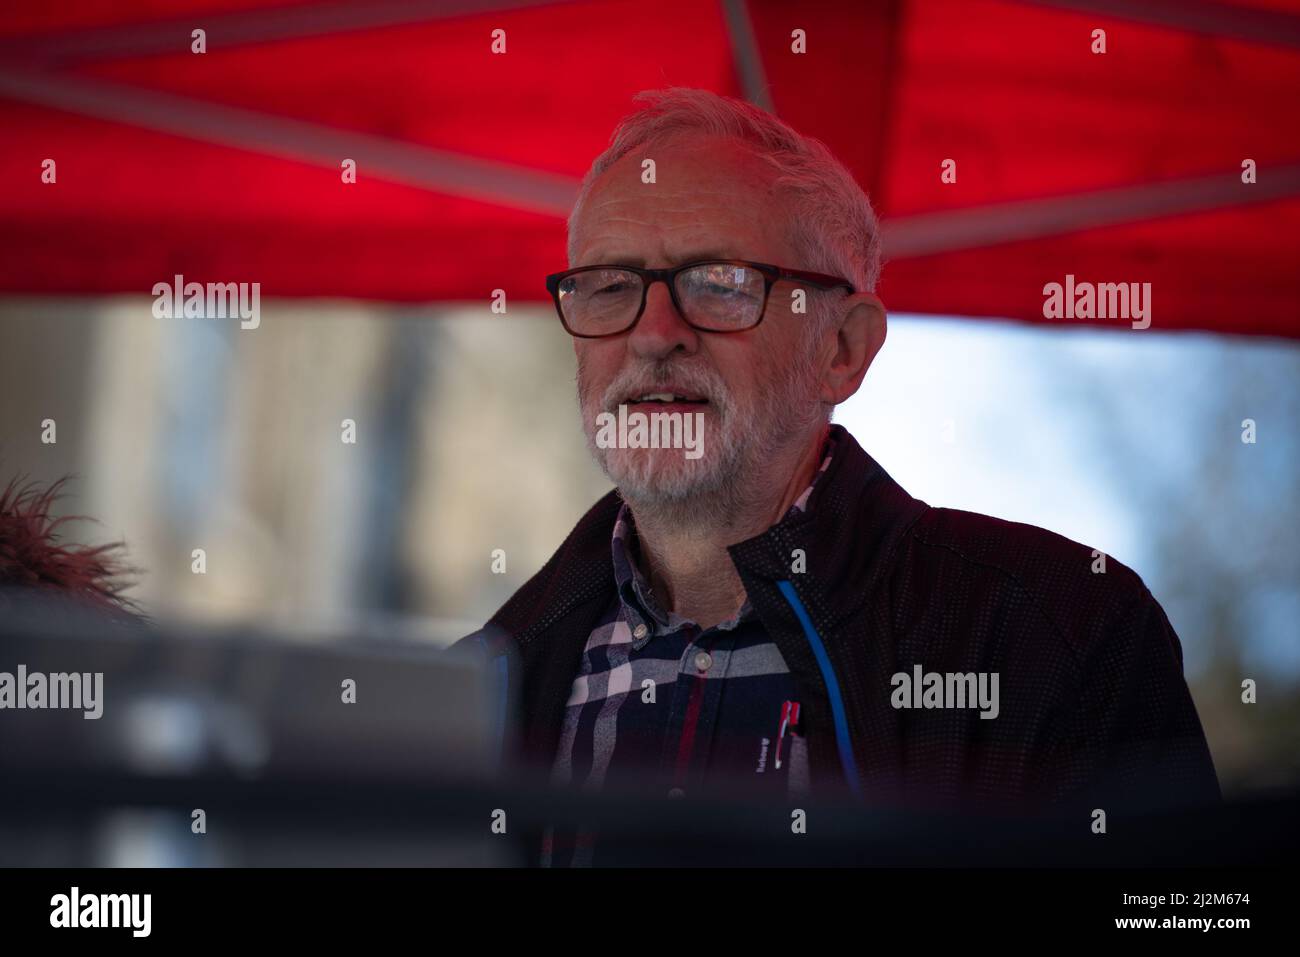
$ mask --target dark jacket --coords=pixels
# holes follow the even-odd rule
[[[836,451],[805,512],[728,549],[750,600],[800,686],[813,790],[847,788],[868,801],[914,807],[965,805],[1036,808],[1101,801],[1201,803],[1218,800],[1218,784],[1202,729],[1183,675],[1180,643],[1159,604],[1133,571],[1107,556],[1104,573],[1094,572],[1094,550],[1040,528],[928,505],[908,495],[841,427],[835,426]],[[610,541],[619,499],[612,491],[591,508],[544,567],[501,608],[485,629],[467,639],[493,651],[500,676],[513,678],[507,724],[515,757],[543,767],[554,759],[565,706],[586,640],[614,591]],[[978,709],[895,709],[891,676],[923,672],[999,674],[999,715],[981,720]],[[796,550],[804,551],[806,571],[792,572]]]

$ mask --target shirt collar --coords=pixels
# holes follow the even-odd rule
[[[657,634],[670,634],[685,626],[696,623],[671,611],[664,611],[638,563],[639,545],[632,514],[627,504],[622,502],[615,521],[612,542],[612,558],[617,593],[633,637],[633,648],[639,649]],[[822,461],[810,484],[792,505],[785,518],[806,511],[812,494],[821,476],[825,474],[834,453],[834,440],[832,432],[826,439]],[[734,629],[753,612],[747,598],[735,617],[715,627],[723,630]]]

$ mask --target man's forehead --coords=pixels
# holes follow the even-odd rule
[[[783,234],[770,175],[744,147],[729,142],[697,140],[671,143],[627,154],[597,179],[575,224],[574,265],[613,263],[639,266],[674,264],[706,259],[759,259],[779,256]],[[642,181],[641,154],[656,160],[655,183]]]

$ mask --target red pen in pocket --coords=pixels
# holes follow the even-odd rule
[[[787,731],[796,728],[799,722],[800,704],[795,701],[785,701],[782,706],[781,719],[777,739],[777,743],[774,762],[774,767],[778,770],[781,766],[781,751],[783,740]]]

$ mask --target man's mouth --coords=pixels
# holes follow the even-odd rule
[[[647,412],[679,412],[700,411],[710,403],[706,398],[694,393],[673,391],[657,391],[641,393],[627,398],[623,401],[630,411]]]

